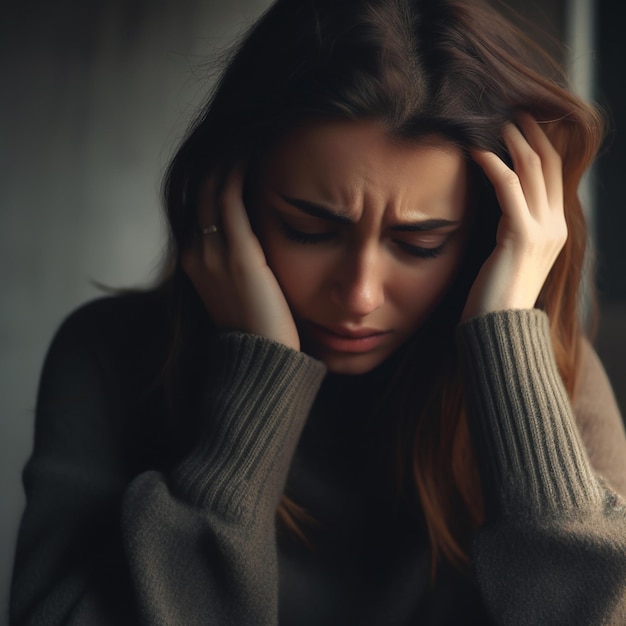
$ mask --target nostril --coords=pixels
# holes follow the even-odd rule
[[[380,307],[384,301],[384,291],[381,285],[371,281],[358,281],[356,280],[337,284],[334,290],[334,298],[336,303],[340,305],[349,313],[360,316],[364,316],[369,314]]]
[[[347,250],[340,265],[336,267],[332,279],[334,301],[350,316],[363,317],[379,308],[384,302],[385,295],[384,280],[384,269],[378,242],[365,241],[354,247]]]

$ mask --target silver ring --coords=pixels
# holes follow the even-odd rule
[[[207,236],[219,232],[219,230],[218,226],[214,224],[209,224],[211,225],[201,226],[199,228],[199,233],[203,236]]]

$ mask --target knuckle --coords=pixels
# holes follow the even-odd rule
[[[520,184],[520,179],[517,173],[513,171],[510,170],[505,174],[504,179],[506,183],[507,184],[511,186],[519,186]]]
[[[540,156],[533,150],[526,150],[522,156],[522,161],[525,167],[531,170],[536,170],[541,169],[542,165],[542,161]]]
[[[545,232],[544,238],[545,236],[546,245],[560,249],[561,249],[567,240],[568,236],[568,229],[564,220],[556,224],[555,224]]]

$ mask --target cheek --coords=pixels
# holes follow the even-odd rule
[[[437,305],[452,287],[461,265],[461,253],[434,260],[431,264],[427,263],[415,269],[397,270],[393,281],[395,300],[399,307],[410,314],[410,318],[420,323]]]
[[[310,305],[323,288],[324,281],[327,274],[323,256],[314,253],[301,246],[293,246],[276,236],[269,236],[262,242],[268,264],[275,276],[291,308],[297,311]]]

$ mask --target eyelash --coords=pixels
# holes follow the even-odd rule
[[[330,240],[334,237],[334,233],[306,233],[293,228],[285,222],[281,220],[282,228],[289,239],[297,243],[308,245],[313,245],[323,243]],[[416,246],[400,241],[396,241],[396,243],[402,251],[417,258],[428,259],[438,257],[443,251],[445,246],[445,242],[435,248],[427,248]]]
[[[429,259],[438,257],[443,251],[445,246],[445,242],[437,247],[435,248],[425,248],[409,244],[404,242],[396,241],[397,245],[409,254],[418,258]]]
[[[281,220],[281,224],[284,231],[288,238],[297,243],[306,244],[315,244],[322,243],[329,240],[333,237],[333,233],[306,233],[295,229],[285,222]]]

